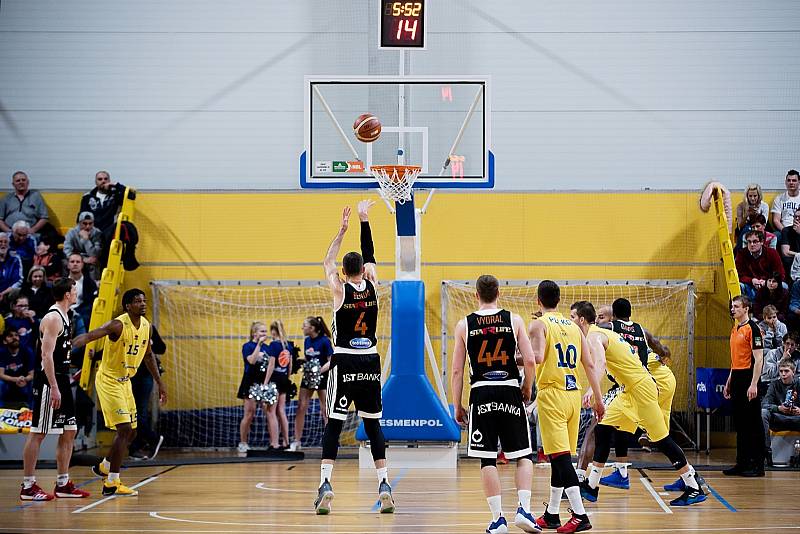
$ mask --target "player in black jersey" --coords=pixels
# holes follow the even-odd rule
[[[502,513],[500,480],[496,467],[498,438],[506,458],[517,460],[516,479],[519,502],[514,524],[527,532],[541,532],[530,510],[532,471],[532,446],[525,405],[530,399],[536,370],[533,350],[523,321],[520,316],[498,307],[499,282],[493,275],[482,275],[477,279],[476,288],[479,309],[460,321],[455,330],[455,346],[452,365],[451,389],[456,421],[468,427],[469,443],[468,456],[481,458],[481,477],[483,489],[493,518],[486,531],[491,534],[508,532],[507,522]],[[469,363],[470,382],[469,413],[462,405],[464,369],[467,359]],[[524,371],[520,388],[520,375],[515,358],[517,351],[521,354]]]
[[[348,228],[351,209],[344,207],[339,231],[329,247],[324,263],[325,275],[332,293],[334,310],[333,333],[334,354],[331,358],[327,389],[328,421],[324,430],[320,484],[314,507],[318,515],[329,514],[334,495],[330,481],[339,446],[339,438],[350,404],[354,403],[363,421],[377,472],[380,507],[381,513],[393,513],[395,508],[387,472],[384,435],[378,422],[382,414],[380,357],[378,353],[376,332],[378,312],[378,302],[376,292],[376,263],[368,215],[374,201],[361,201],[358,205],[358,212],[361,223],[361,253],[349,252],[342,258],[343,281],[339,276],[336,260],[343,238]]]
[[[71,339],[70,306],[76,302],[77,294],[74,281],[69,278],[59,278],[54,283],[52,292],[56,302],[42,317],[36,348],[36,362],[33,386],[34,396],[33,422],[23,451],[24,475],[20,496],[22,500],[44,501],[55,498],[79,498],[88,497],[89,493],[75,487],[69,479],[68,469],[73,448],[73,443],[77,430],[74,400],[70,384]],[[47,434],[59,434],[56,458],[58,474],[54,495],[48,494],[38,486],[34,475],[40,447]]]

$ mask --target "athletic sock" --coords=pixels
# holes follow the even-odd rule
[[[518,490],[518,497],[520,505],[524,511],[530,513],[530,509],[531,491],[529,490]]]
[[[57,485],[59,486],[63,486],[67,484],[69,480],[69,476],[67,472],[63,474],[58,474],[57,477]]]
[[[332,473],[334,465],[332,464],[323,463],[321,466],[321,470],[320,487],[326,480],[330,482],[332,477]]]
[[[588,482],[589,486],[594,489],[598,487],[600,478],[601,478],[602,470],[593,464],[591,464],[589,469]]]
[[[695,472],[694,468],[690,465],[688,465],[689,469],[688,471],[680,475],[681,479],[683,480],[687,487],[691,487],[692,489],[699,490],[699,485],[696,479]]]
[[[104,457],[101,463],[102,466],[105,470],[110,472],[110,470],[111,466],[109,461],[105,458]]]
[[[623,463],[617,462],[616,466],[622,477],[625,478],[628,476],[628,465],[627,463]]]
[[[586,478],[586,470],[584,469],[576,469],[576,473],[578,477],[579,482],[583,482]]]
[[[565,489],[570,505],[574,513],[580,515],[585,515],[586,511],[585,510],[580,492],[580,488],[577,486],[572,486]]]
[[[550,487],[550,498],[549,502],[547,506],[547,513],[557,515],[560,513],[560,507],[561,499],[564,488],[562,487]]]
[[[108,479],[109,482],[115,482],[113,481],[119,480],[119,473],[111,472],[109,472]]]
[[[376,468],[376,471],[379,484],[383,481],[386,480],[388,484],[388,469],[387,467],[383,467],[381,468]]]
[[[36,482],[36,477],[34,476],[24,476],[23,479],[23,488],[26,489],[30,489]]]
[[[501,502],[501,495],[497,495],[486,498],[493,517],[493,521],[495,521],[502,515]]]

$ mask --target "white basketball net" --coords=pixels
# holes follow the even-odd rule
[[[379,183],[381,196],[386,199],[395,201],[401,204],[406,202],[412,200],[412,193],[413,185],[421,170],[420,166],[387,165],[370,166],[372,173]]]

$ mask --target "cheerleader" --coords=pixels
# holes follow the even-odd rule
[[[290,447],[291,451],[300,450],[305,418],[310,400],[316,390],[324,423],[327,424],[326,390],[330,356],[334,353],[330,338],[331,334],[323,318],[318,316],[310,316],[303,322],[304,344],[304,373],[299,394],[298,408],[295,420],[295,438]],[[319,367],[319,376],[310,375],[310,368],[313,364]],[[313,360],[317,361],[316,365]]]
[[[272,341],[265,350],[270,358],[267,370],[266,381],[275,383],[278,393],[277,403],[268,407],[267,413],[268,423],[272,417],[280,427],[280,432],[283,438],[283,445],[279,446],[277,430],[274,435],[270,425],[270,448],[285,449],[289,448],[288,427],[288,419],[286,413],[286,402],[287,394],[291,388],[291,382],[289,377],[292,371],[292,356],[294,349],[293,343],[287,339],[282,321],[277,319],[270,326]]]
[[[242,346],[242,355],[244,362],[244,370],[237,397],[244,400],[244,414],[240,424],[240,442],[238,446],[238,452],[244,454],[249,450],[248,439],[251,425],[256,412],[257,401],[249,397],[249,392],[252,385],[265,382],[267,367],[267,357],[265,343],[268,337],[267,325],[262,322],[253,322],[250,329],[250,340]],[[277,436],[277,419],[273,428],[268,416],[270,437]]]

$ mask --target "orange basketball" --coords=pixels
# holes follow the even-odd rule
[[[381,123],[374,115],[367,113],[359,116],[354,123],[353,128],[356,138],[362,142],[369,143],[373,142],[379,138],[381,131]]]
[[[278,360],[278,364],[282,367],[287,367],[289,364],[291,360],[291,355],[289,351],[285,349],[284,348],[279,355]]]

